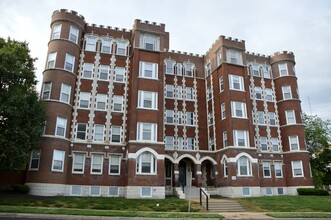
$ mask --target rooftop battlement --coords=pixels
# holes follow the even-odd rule
[[[168,52],[176,54],[185,55],[193,56],[201,58],[202,57],[204,57],[202,55],[190,53],[179,51],[172,50],[164,49],[165,52]]]
[[[165,27],[165,24],[161,23],[152,22],[148,21],[147,20],[143,21],[139,19],[134,20],[138,23],[148,25],[160,27]]]
[[[84,16],[81,15],[76,12],[77,11],[65,9],[61,9],[59,10],[55,10],[53,13],[53,14],[58,13],[65,13],[80,17],[82,20],[85,20]]]
[[[128,32],[128,33],[133,31],[131,30],[130,30],[123,28],[114,27],[102,25],[92,24],[87,23],[87,25],[88,27],[99,28],[111,30],[117,31]]]
[[[284,54],[284,55],[289,54],[290,55],[294,55],[294,53],[290,51],[279,51],[281,52],[276,52],[272,55],[274,56]]]
[[[246,51],[246,54],[254,56],[263,58],[267,58],[271,56],[265,56],[267,55],[252,52]]]

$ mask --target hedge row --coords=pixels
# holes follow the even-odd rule
[[[315,188],[297,188],[297,191],[299,195],[314,195],[325,196],[329,195],[328,191],[323,189]]]

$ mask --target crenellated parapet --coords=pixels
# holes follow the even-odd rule
[[[70,22],[74,23],[80,27],[78,28],[84,28],[86,23],[85,20],[84,16],[81,15],[76,12],[76,11],[64,9],[60,9],[53,12],[51,26],[56,22]]]
[[[270,57],[270,63],[273,64],[277,62],[287,61],[292,62],[295,64],[295,57],[293,52],[287,51],[283,51],[281,52],[276,52],[272,55]]]

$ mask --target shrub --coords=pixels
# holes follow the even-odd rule
[[[29,186],[22,184],[14,184],[10,187],[16,192],[23,193],[27,193],[29,190]]]
[[[329,195],[328,191],[326,190],[325,190],[318,188],[297,188],[297,191],[299,195],[314,195],[325,196]]]

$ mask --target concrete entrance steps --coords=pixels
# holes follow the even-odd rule
[[[200,197],[200,189],[194,186],[189,187],[188,186],[184,187],[185,200],[186,199],[199,199]]]
[[[209,199],[208,204],[209,202],[209,212],[218,212],[216,213],[223,212],[247,212],[247,210],[237,202],[235,200],[229,199]],[[203,204],[203,206],[206,207],[206,202],[204,199]]]

